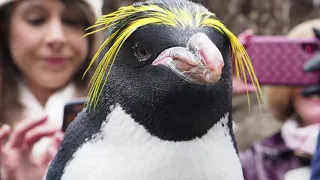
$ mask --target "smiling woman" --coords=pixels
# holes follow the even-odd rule
[[[87,38],[80,38],[85,32],[85,18],[81,10],[72,6],[65,6],[57,1],[52,2],[48,1],[32,1],[19,4],[14,10],[9,27],[10,31],[9,38],[9,47],[12,57],[13,62],[22,73],[21,77],[28,86],[35,94],[40,103],[44,105],[52,92],[67,85],[72,78],[76,80],[74,76],[86,59],[88,47]],[[80,82],[85,84],[85,81]]]
[[[4,126],[0,127],[0,143],[5,139],[9,138],[0,149],[1,169],[1,179],[42,179],[48,165],[59,146],[62,134],[60,130],[62,125],[63,108],[66,103],[74,98],[86,96],[91,72],[83,77],[85,71],[98,44],[99,33],[89,37],[83,37],[86,27],[92,26],[100,14],[97,10],[102,1],[98,0],[72,0],[68,1],[52,0],[0,0],[0,102],[0,124]]]

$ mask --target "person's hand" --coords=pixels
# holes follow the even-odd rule
[[[17,128],[12,130],[8,125],[3,125],[0,129],[0,140],[1,144],[0,148],[1,168],[1,180],[41,180],[43,179],[49,165],[59,148],[63,137],[63,134],[59,128],[53,127],[47,123],[47,117],[34,121],[22,121],[22,123],[17,125]],[[35,157],[32,153],[33,146],[37,142],[44,137],[51,137],[52,142],[45,152],[40,155]]]
[[[246,88],[246,85],[245,84],[241,79],[240,81],[237,77],[233,77],[233,93],[234,95],[238,95],[242,94],[247,93],[247,89],[249,93],[255,92],[254,86],[253,85],[248,83]]]
[[[236,77],[235,78],[235,74],[233,77],[233,93],[234,95],[238,95],[246,93],[248,89],[249,94],[250,93],[254,92],[255,90],[253,85],[248,83],[247,86],[247,88],[244,82]],[[240,42],[244,45],[245,45],[254,34],[254,33],[251,29],[247,29],[238,35],[238,38]]]
[[[254,34],[254,31],[251,29],[246,29],[237,36],[238,40],[244,45],[246,45],[250,39]]]

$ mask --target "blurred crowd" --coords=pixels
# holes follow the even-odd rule
[[[0,122],[2,126],[0,130],[0,148],[1,170],[1,180],[39,180],[43,178],[50,162],[58,149],[63,137],[62,127],[63,111],[64,105],[74,98],[86,96],[90,75],[82,77],[96,49],[100,44],[104,34],[99,34],[82,38],[85,33],[85,28],[93,25],[98,17],[111,12],[122,6],[132,4],[134,0],[72,0],[68,1],[48,0],[0,0]],[[234,82],[235,90],[240,87],[239,92],[234,91],[233,106],[233,118],[237,125],[235,133],[246,180],[268,180],[299,179],[301,174],[303,179],[307,179],[311,176],[313,159],[315,157],[320,118],[320,106],[310,103],[310,98],[302,95],[303,87],[262,87],[266,101],[261,112],[255,93],[250,94],[251,98],[251,113],[248,108],[247,96],[241,89],[241,83]],[[239,39],[245,36],[260,35],[280,35],[300,38],[315,37],[313,28],[320,28],[320,1],[314,0],[270,0],[266,1],[248,0],[196,0],[216,14]],[[253,30],[248,35],[246,29]]]

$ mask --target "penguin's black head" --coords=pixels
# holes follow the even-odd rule
[[[152,133],[164,139],[183,140],[191,139],[202,135],[231,110],[232,86],[232,58],[236,61],[236,65],[243,67],[245,63],[250,63],[243,47],[234,35],[211,13],[201,5],[187,1],[177,0],[165,0],[161,1],[148,1],[121,8],[115,13],[103,17],[97,22],[108,26],[106,38],[100,56],[100,64],[94,78],[91,94],[91,102],[105,103],[96,96],[103,87],[102,98],[112,99],[112,104],[118,103],[138,121],[149,129],[153,129]],[[101,86],[100,82],[104,82],[107,77],[106,86]]]
[[[191,3],[175,1],[175,4],[170,4],[166,10],[173,13],[175,8],[190,14],[181,20],[182,17],[172,17],[177,19],[173,19],[176,21],[174,26],[163,24],[151,24],[140,27],[124,42],[117,58],[118,65],[124,65],[124,70],[129,70],[134,69],[133,73],[136,75],[141,73],[141,80],[145,79],[146,73],[155,77],[157,81],[166,82],[173,77],[177,80],[171,80],[170,86],[186,82],[204,87],[212,85],[218,82],[221,77],[222,71],[227,72],[222,75],[225,80],[230,73],[230,69],[231,59],[230,61],[231,50],[228,38],[216,29],[212,27],[200,26],[192,16],[196,16],[196,7],[200,9],[201,7]],[[136,82],[138,79],[134,79]],[[167,71],[169,68],[170,72]]]

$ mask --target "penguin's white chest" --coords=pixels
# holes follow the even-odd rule
[[[111,113],[107,116],[108,121],[102,125],[100,134],[96,134],[93,139],[85,143],[74,153],[73,158],[65,168],[62,180],[243,180],[243,176],[240,161],[235,150],[226,124],[228,120],[228,114],[218,123],[204,136],[200,139],[195,139],[191,141],[177,142],[164,141],[148,133],[145,128],[137,123],[127,114],[123,110],[120,106],[116,106]]]

